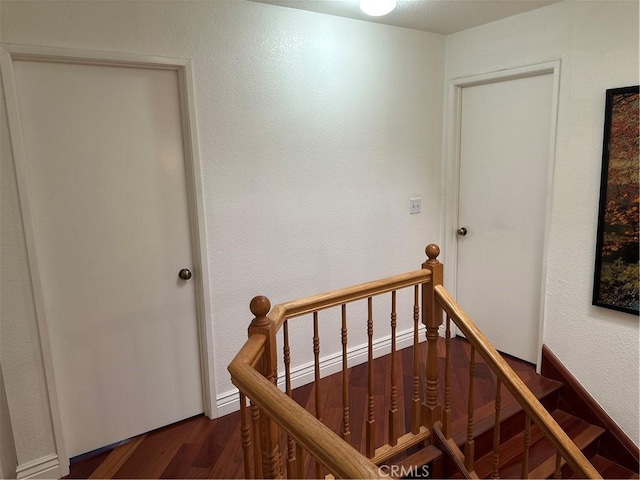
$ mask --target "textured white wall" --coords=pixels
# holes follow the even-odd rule
[[[0,366],[0,474],[1,478],[14,478],[16,474],[16,467],[17,463],[12,431],[3,378],[1,364]]]
[[[420,267],[426,243],[440,241],[440,190],[444,49],[444,36],[242,1],[173,2],[2,2],[2,42],[193,58],[197,123],[202,166],[214,331],[217,393],[232,389],[226,367],[245,339],[251,317],[247,304],[254,295],[265,294],[275,303]],[[3,115],[2,146],[2,357],[19,462],[23,463],[53,452],[52,437],[13,168]],[[294,363],[302,363],[310,358],[311,334],[299,324],[292,326]],[[321,328],[322,356],[340,350],[333,319]],[[367,340],[362,316],[353,318],[350,339],[352,346]],[[417,195],[423,198],[423,214],[408,215],[408,198]],[[401,322],[401,328],[408,328],[410,316]],[[376,335],[388,335],[388,327]]]
[[[605,89],[639,84],[638,1],[567,1],[450,36],[446,39],[446,79],[561,59],[561,70],[557,144],[550,239],[544,341],[629,436],[638,444],[638,403],[639,333],[638,318],[631,315],[591,306],[603,133]]]

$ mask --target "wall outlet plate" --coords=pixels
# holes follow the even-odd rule
[[[416,197],[414,198],[410,198],[410,214],[417,214],[421,213],[421,198]]]

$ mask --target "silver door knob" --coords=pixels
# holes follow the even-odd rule
[[[468,231],[465,227],[461,227],[457,230],[457,234],[461,236],[466,236],[468,232]]]
[[[191,270],[184,268],[179,271],[179,278],[183,279],[184,280],[189,280],[192,276]]]

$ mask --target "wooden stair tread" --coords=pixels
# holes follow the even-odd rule
[[[604,479],[639,479],[639,474],[611,460],[599,455],[595,455],[589,460],[598,471]],[[578,478],[575,474],[573,478]]]
[[[400,467],[419,467],[428,464],[442,456],[442,451],[433,445],[429,445],[394,463],[396,465]]]
[[[475,409],[474,414],[474,438],[492,429],[495,424],[495,402],[491,401]],[[538,385],[529,386],[534,396],[542,402],[544,398],[556,392],[564,385],[560,382],[543,377],[540,377]],[[524,410],[518,402],[508,402],[507,398],[511,397],[511,394],[503,387],[503,407],[500,413],[501,424]],[[463,445],[466,440],[467,417],[465,416],[452,423],[452,430],[455,443],[459,446]]]
[[[529,452],[529,478],[547,478],[554,473],[555,467],[556,451],[551,442],[547,439],[536,425],[532,425],[531,432],[531,440]],[[569,436],[580,449],[584,449],[604,433],[602,428],[589,424],[580,419],[561,410],[556,410],[551,414]],[[523,442],[524,433],[522,432],[500,444],[500,465],[499,469],[501,478],[521,478],[522,453],[524,449]],[[482,479],[491,475],[493,460],[493,451],[475,462],[475,470]]]
[[[585,448],[602,435],[605,431],[601,428],[593,425],[588,425],[586,429],[574,437],[572,435],[572,439],[576,445],[581,450]],[[554,452],[551,457],[541,464],[531,472],[531,478],[547,478],[554,474],[556,463],[556,455]],[[563,466],[567,463],[563,458],[561,464]],[[550,445],[549,448],[553,448]]]
[[[410,472],[425,465],[431,464],[434,461],[442,457],[442,451],[433,445],[429,445],[410,455],[395,462],[392,462],[393,470],[389,470],[390,476],[393,478],[403,478],[402,475],[406,475]]]

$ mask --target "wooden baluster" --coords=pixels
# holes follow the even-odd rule
[[[373,323],[372,302],[372,298],[368,297],[368,304],[367,330],[368,338],[368,414],[366,428],[366,454],[368,458],[372,458],[375,454],[375,428],[374,405],[374,381],[373,358]]]
[[[494,436],[493,434],[493,462],[492,479],[499,479],[499,461],[500,439],[500,422],[501,400],[501,382],[499,378],[496,378],[497,384],[496,388],[495,409]]]
[[[562,457],[559,451],[556,454],[556,462],[554,474],[554,479],[561,479],[562,477],[561,473],[562,461]]]
[[[389,444],[394,447],[397,444],[398,434],[398,418],[397,397],[396,374],[396,328],[397,324],[396,301],[396,291],[392,291],[391,325],[391,379],[391,389],[390,393],[391,397],[391,403],[389,413]]]
[[[469,369],[469,384],[468,407],[467,437],[465,445],[464,459],[465,467],[471,472],[474,468],[474,450],[473,427],[474,405],[474,388],[475,366],[475,349],[471,345]]]
[[[262,454],[260,430],[260,415],[258,407],[251,400],[251,406],[250,406],[253,436],[254,441],[253,444],[254,470],[255,474],[255,478],[261,479],[264,478],[262,460]]]
[[[314,399],[315,413],[317,419],[322,420],[321,400],[320,381],[320,370],[319,353],[320,355],[319,337],[318,312],[313,312],[313,326],[314,330],[313,339],[314,367],[315,395]]]
[[[351,445],[350,419],[349,416],[349,375],[347,349],[347,342],[348,338],[347,327],[346,304],[342,304],[342,326],[341,330],[342,350],[342,384],[343,416],[342,435],[344,440]]]
[[[318,311],[313,312],[313,321],[314,331],[313,342],[315,382],[314,386],[315,392],[315,400],[314,402],[316,418],[322,422],[321,396],[320,381],[320,365],[319,356],[320,352],[319,337],[319,332]],[[321,478],[324,476],[323,471],[323,467],[318,460],[315,461],[316,469],[316,478]]]
[[[413,385],[412,408],[412,434],[418,434],[420,430],[420,405],[419,386],[420,364],[419,329],[419,287],[416,285],[414,289],[414,305],[413,309],[414,329],[413,356]]]
[[[271,306],[270,302],[267,297],[258,296],[253,298],[250,304],[250,309],[255,317],[249,327],[249,335],[264,335],[266,339],[264,353],[256,365],[257,369],[264,377],[277,386],[277,365],[276,332],[274,322],[267,316]],[[265,478],[280,478],[282,474],[279,441],[279,429],[276,423],[266,415],[259,415],[260,436],[254,436],[254,440],[259,437],[262,451],[262,472]]]
[[[285,369],[285,385],[286,393],[291,399],[292,395],[291,374],[291,367],[289,337],[288,319],[284,321],[283,328],[283,353]],[[296,467],[295,443],[292,436],[287,432],[287,465],[286,469],[287,473],[287,478],[291,478],[295,477]]]
[[[445,343],[445,393],[443,417],[443,433],[446,439],[451,437],[451,419],[452,415],[451,402],[451,396],[450,373],[451,368],[450,349],[451,337],[450,318],[447,314],[446,320]]]
[[[306,478],[305,465],[305,451],[300,445],[296,445],[297,469],[295,478],[302,479]]]
[[[525,415],[524,438],[523,443],[523,458],[521,474],[521,479],[528,479],[529,471],[529,452],[531,439],[530,426],[531,423],[530,418],[526,413]]]
[[[423,406],[423,424],[431,429],[435,423],[442,420],[442,408],[438,400],[438,358],[437,353],[438,331],[442,322],[443,312],[435,297],[435,286],[443,283],[443,265],[436,259],[440,252],[439,246],[431,244],[426,247],[427,260],[421,267],[431,270],[431,281],[422,286],[423,300],[423,322],[426,327],[427,351],[425,393],[425,402]]]
[[[241,427],[241,441],[244,459],[244,466],[245,478],[254,478],[254,474],[251,462],[251,452],[252,442],[250,432],[249,421],[247,412],[246,397],[241,391],[240,394],[240,405]]]

